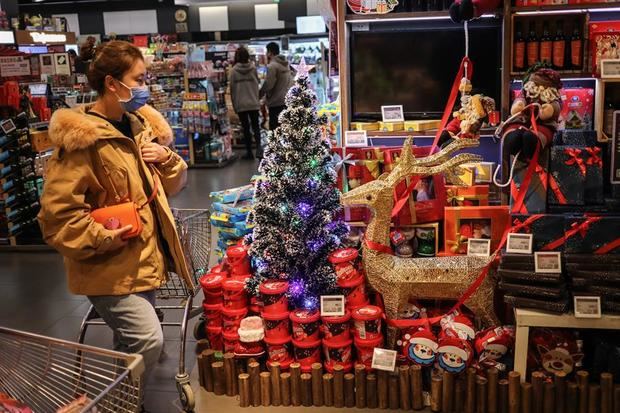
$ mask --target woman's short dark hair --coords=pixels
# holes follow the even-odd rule
[[[123,41],[110,41],[97,49],[96,55],[90,65],[87,75],[90,87],[101,95],[105,92],[105,77],[109,75],[116,79],[122,79],[123,75],[132,68],[137,60],[145,60],[140,50],[129,42]]]
[[[236,50],[235,55],[235,63],[248,63],[249,61],[250,55],[248,51],[244,46],[241,46]]]

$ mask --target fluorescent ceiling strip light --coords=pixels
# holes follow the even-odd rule
[[[596,8],[588,9],[590,8],[567,9],[549,10],[527,11],[518,11],[513,14],[523,16],[530,15],[542,15],[565,14],[572,14],[595,13],[620,12],[620,7],[613,7],[609,8]]]
[[[573,78],[561,78],[562,81],[594,81],[598,78],[590,77],[577,77]],[[520,79],[514,79],[513,78],[512,83],[522,83],[522,80]]]
[[[445,20],[449,20],[450,16],[447,15],[443,16],[424,16],[402,17],[385,18],[375,17],[371,17],[364,19],[347,20],[346,23],[366,23],[383,22],[406,21],[422,21]],[[480,18],[492,18],[497,17],[493,14],[485,14],[480,16]]]

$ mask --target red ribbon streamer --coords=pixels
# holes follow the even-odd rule
[[[373,241],[366,238],[364,238],[364,242],[369,249],[379,252],[388,254],[390,255],[394,255],[392,248],[386,245],[379,243]]]
[[[589,165],[593,166],[602,167],[603,162],[601,157],[599,156],[601,151],[601,147],[584,147],[585,151],[590,155],[586,161],[586,164]]]
[[[572,165],[576,165],[583,176],[585,176],[586,172],[586,167],[582,158],[581,157],[581,150],[577,148],[565,148],[564,153],[570,158],[563,163],[570,166]]]
[[[618,238],[613,241],[605,245],[594,251],[594,255],[595,254],[599,255],[606,254],[619,247],[620,247],[620,238]]]
[[[452,113],[458,95],[460,83],[463,77],[471,78],[473,74],[473,64],[468,57],[464,57],[461,62],[459,69],[454,80],[450,94],[438,129],[430,150],[429,154],[433,154],[438,145],[439,140],[442,132],[445,128]],[[407,189],[396,201],[391,214],[392,218],[396,217],[407,202],[409,196],[413,191],[420,177],[415,177]],[[467,71],[465,68],[467,65]]]
[[[515,214],[518,213],[527,213],[527,211],[523,204],[528,191],[533,175],[538,164],[541,147],[540,139],[537,140],[536,149],[526,171],[525,177],[519,189],[519,191],[515,199],[511,213]],[[538,138],[538,127],[536,121],[536,115],[533,107],[529,107],[532,127],[537,137]]]

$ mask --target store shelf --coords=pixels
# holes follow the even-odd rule
[[[427,136],[431,137],[436,135],[437,131],[436,128],[432,130],[420,131],[396,131],[392,132],[388,131],[368,131],[366,136],[373,138],[386,138],[403,137],[414,136],[412,137],[421,136]],[[494,128],[485,128],[481,130],[481,136],[492,136],[496,129]]]
[[[577,71],[558,71],[562,79],[570,78],[588,80],[595,80],[591,72]],[[521,80],[526,73],[524,72],[511,72],[510,76],[511,80]]]
[[[200,161],[199,163],[195,163],[190,166],[190,168],[221,168],[227,166],[238,159],[237,153],[233,153],[230,158],[226,159],[209,161]]]
[[[611,9],[620,8],[620,2],[614,2],[612,3],[591,3],[563,5],[544,5],[521,7],[512,7],[511,11],[517,15],[520,13],[526,13],[530,14],[534,12],[553,12],[558,14],[561,13],[586,13],[592,10],[606,11],[603,9]]]

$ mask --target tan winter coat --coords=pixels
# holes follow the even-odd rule
[[[49,161],[41,203],[41,210],[38,217],[45,241],[63,254],[70,292],[82,295],[123,295],[157,288],[164,282],[168,270],[176,272],[193,286],[184,257],[172,214],[166,196],[179,192],[185,186],[187,165],[177,154],[171,151],[169,160],[156,166],[156,178],[141,157],[140,146],[151,141],[167,146],[171,144],[173,137],[171,129],[161,114],[151,107],[145,106],[134,114],[128,114],[135,139],[124,136],[106,120],[85,112],[89,105],[73,109],[61,109],[55,112],[50,122],[49,135],[55,146],[54,154]],[[129,240],[127,245],[114,251],[108,251],[110,232],[90,217],[90,210],[131,200],[140,205],[146,201],[153,187],[153,179],[159,179],[160,189],[156,198],[150,205],[139,210],[144,227],[140,236]],[[164,257],[167,244],[169,260]]]

